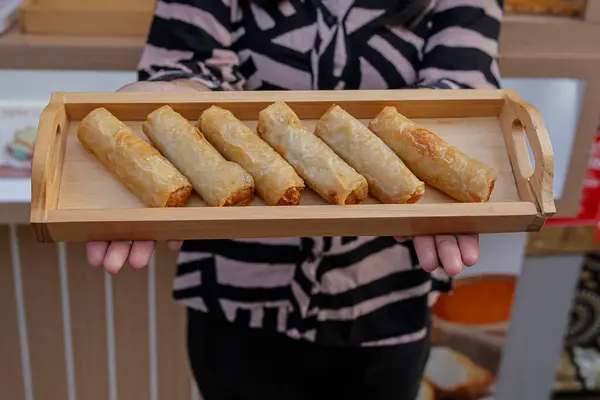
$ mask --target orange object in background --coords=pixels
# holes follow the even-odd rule
[[[510,321],[512,305],[517,283],[516,276],[506,275],[484,275],[476,277],[456,280],[452,293],[442,293],[432,309],[433,313],[438,319],[459,324],[472,325],[494,324]]]
[[[572,16],[581,15],[585,10],[586,4],[586,0],[506,0],[505,5],[506,12],[525,13],[548,14],[555,14]]]
[[[425,372],[425,378],[435,390],[436,399],[471,400],[480,400],[491,398],[496,380],[509,327],[512,308],[518,275],[497,273],[465,277],[454,280],[453,292],[441,294],[432,308],[433,316],[431,337],[432,349]]]

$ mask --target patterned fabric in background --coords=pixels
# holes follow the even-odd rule
[[[555,394],[566,393],[583,392],[600,397],[600,252],[586,255],[573,301],[571,313],[571,318],[568,328],[561,359],[559,363],[555,388]]]

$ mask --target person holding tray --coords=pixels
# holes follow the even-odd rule
[[[207,400],[236,399],[350,399],[391,400],[416,399],[429,350],[430,305],[438,291],[447,291],[463,265],[475,265],[479,256],[478,235],[406,237],[335,237],[169,242],[171,249],[180,251],[173,296],[188,309],[188,351],[192,369],[202,396]],[[277,90],[369,89],[431,89],[498,88],[498,37],[504,5],[498,0],[158,0],[148,40],[139,63],[139,81],[122,87],[120,91]],[[134,269],[147,265],[156,245],[151,242],[88,243],[89,262],[115,275],[127,260]]]

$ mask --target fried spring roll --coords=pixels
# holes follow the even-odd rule
[[[424,185],[404,164],[394,152],[363,124],[337,105],[333,105],[320,119],[316,124],[315,134],[324,140],[338,155],[358,172],[366,178],[371,193],[382,202],[395,204],[414,203],[420,200],[424,192]]]
[[[211,107],[202,113],[198,122],[198,127],[204,134],[210,143],[227,159],[237,163],[252,175],[255,181],[256,189],[261,198],[269,205],[299,205],[301,191],[304,187],[304,183],[292,166],[288,163],[272,148],[255,133],[229,111],[215,106]]]
[[[190,183],[157,149],[134,133],[123,123],[104,108],[98,108],[88,114],[78,125],[78,138],[85,148],[94,154],[120,181],[125,186],[150,207],[175,207],[184,205],[191,194],[192,188]]]
[[[338,205],[363,203],[368,194],[368,185],[366,179],[345,162],[320,139],[307,129],[288,105],[282,102],[277,102],[262,110],[259,114],[257,129],[258,134],[270,145],[289,162],[310,187],[329,203]]]
[[[175,111],[169,106],[164,106],[150,113],[143,125],[143,130],[154,145],[168,160],[189,179],[194,188],[209,206],[227,206],[246,205],[253,199],[254,181],[250,174],[237,164],[226,160],[204,137],[189,121]]]
[[[497,171],[483,163],[468,156],[450,145],[433,133],[419,126],[398,112],[395,107],[385,107],[375,119],[369,125],[370,129],[388,145],[405,163],[417,176],[428,184],[442,191],[457,200],[463,202],[487,202],[491,196],[497,177]]]

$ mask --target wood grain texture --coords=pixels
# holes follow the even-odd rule
[[[231,210],[218,210],[207,212],[205,207],[162,210],[160,215],[153,215],[142,209],[113,209],[108,219],[105,211],[97,210],[81,211],[77,210],[55,211],[51,213],[49,221],[53,237],[74,241],[117,240],[219,239],[236,237],[257,238],[300,236],[332,236],[355,235],[362,236],[425,235],[433,232],[450,234],[467,233],[492,233],[537,231],[544,218],[539,216],[535,203],[511,202],[469,205],[459,204],[436,204],[432,207],[420,204],[414,207],[407,207],[403,205],[361,206],[355,210],[341,210],[334,213],[326,206],[296,206],[293,215],[279,207],[273,210],[266,207],[254,207],[250,210],[227,212]],[[54,221],[51,216],[56,216],[56,226]]]
[[[353,235],[405,235],[455,233],[490,233],[538,230],[547,215],[552,213],[553,199],[547,197],[547,189],[552,186],[553,167],[549,143],[541,117],[513,94],[516,100],[506,101],[508,92],[500,90],[460,90],[452,91],[416,90],[390,91],[356,91],[286,92],[284,99],[280,92],[158,93],[66,93],[54,95],[55,102],[64,101],[65,111],[60,104],[53,109],[51,104],[42,117],[49,121],[40,124],[41,144],[37,145],[33,165],[33,193],[32,220],[36,225],[40,240],[50,241],[191,239],[212,238]],[[311,190],[304,189],[299,207],[266,207],[258,197],[247,207],[224,208],[208,207],[196,196],[182,209],[147,209],[81,145],[76,136],[77,120],[99,106],[104,106],[129,125],[133,131],[143,137],[140,126],[148,113],[167,103],[193,121],[205,109],[214,104],[230,109],[254,130],[259,111],[276,100],[287,101],[309,129],[313,129],[317,118],[332,104],[339,104],[365,124],[377,115],[385,105],[393,105],[401,112],[470,156],[483,160],[500,174],[489,203],[459,203],[429,186],[419,204],[401,205],[381,205],[372,198],[364,205],[346,207],[329,205]],[[525,177],[528,186],[532,186],[535,200],[544,196],[543,203],[520,197],[499,117],[505,107],[512,107],[512,113],[527,124],[526,131],[544,168],[536,170],[533,177]],[[511,145],[519,148],[519,155],[527,152],[525,141],[513,141]],[[72,119],[66,128],[63,118],[65,112]],[[543,184],[537,183],[540,171],[545,172]],[[63,171],[56,180],[54,171]],[[441,217],[447,218],[443,224],[437,220]]]
[[[123,399],[150,399],[149,368],[148,300],[148,276],[147,269],[139,270],[132,269],[129,265],[126,265],[112,281],[115,335],[115,349],[117,369],[117,382],[118,398]]]
[[[65,96],[61,94],[54,94],[51,98],[50,102],[44,109],[41,115],[36,140],[36,146],[39,151],[34,151],[32,162],[31,222],[36,223],[43,221],[48,209],[56,208],[58,197],[58,187],[60,183],[60,174],[65,153],[66,145],[68,122],[63,102]],[[36,229],[36,234],[40,233]]]
[[[0,330],[0,387],[4,396],[11,399],[18,400],[24,400],[24,384],[23,382],[18,323],[13,271],[10,244],[10,237],[8,225],[0,225],[0,319],[2,326]]]
[[[85,245],[69,244],[67,248],[68,280],[71,301],[70,303],[76,394],[78,399],[105,400],[109,398],[106,324],[105,307],[104,271],[100,269],[94,269],[88,265],[85,250]]]
[[[42,396],[50,394],[55,398],[67,398],[67,388],[65,356],[65,349],[61,303],[61,291],[57,249],[57,245],[44,245],[37,242],[29,226],[18,226],[17,233],[19,242],[22,280],[27,326],[30,360],[34,395]]]
[[[352,90],[338,91],[334,90],[306,91],[188,92],[157,92],[151,93],[129,92],[85,93],[62,93],[70,120],[80,120],[95,108],[104,107],[120,119],[130,121],[134,120],[143,121],[149,113],[163,105],[168,104],[177,112],[190,119],[197,120],[201,113],[213,105],[228,109],[235,114],[238,119],[256,121],[259,111],[276,101],[285,101],[302,120],[319,119],[334,102],[356,118],[362,119],[375,117],[386,105],[397,107],[399,111],[409,118],[447,118],[492,117],[498,116],[504,103],[505,93],[501,90],[442,90],[416,89],[414,90]]]
[[[527,179],[533,174],[533,168],[525,142],[525,134],[522,123],[516,117],[512,110],[506,108],[502,113],[500,117],[501,124],[505,137],[509,156],[515,175],[515,181],[520,198],[525,199],[532,202],[536,201],[532,188]],[[520,142],[520,146],[516,145]]]
[[[170,251],[163,245],[159,245],[156,254],[156,304],[157,314],[156,318],[157,332],[158,383],[159,399],[179,399],[184,400],[191,399],[191,369],[188,361],[186,341],[187,335],[187,320],[185,308],[174,301],[172,294],[173,279],[175,275],[175,269],[176,253]]]
[[[524,186],[531,192],[542,214],[550,216],[557,212],[554,203],[554,156],[548,132],[540,113],[536,108],[520,99],[517,93],[512,91],[507,91],[507,103],[500,117],[500,121],[509,150],[509,155],[521,197],[529,199],[530,195],[524,196]],[[525,135],[529,142],[534,156],[535,168],[532,165],[527,148]],[[515,124],[522,128],[515,131]],[[521,181],[526,179],[526,185]]]
[[[600,118],[598,111],[600,107],[600,79],[598,79],[597,72],[600,68],[600,56],[595,59],[571,59],[558,57],[536,60],[526,57],[513,64],[507,65],[509,74],[513,75],[518,71],[523,71],[521,76],[529,78],[540,77],[558,78],[571,77],[585,79],[585,88],[573,143],[565,184],[560,198],[555,200],[556,217],[576,217],[579,209],[583,185],[587,168],[589,149],[593,144]]]

